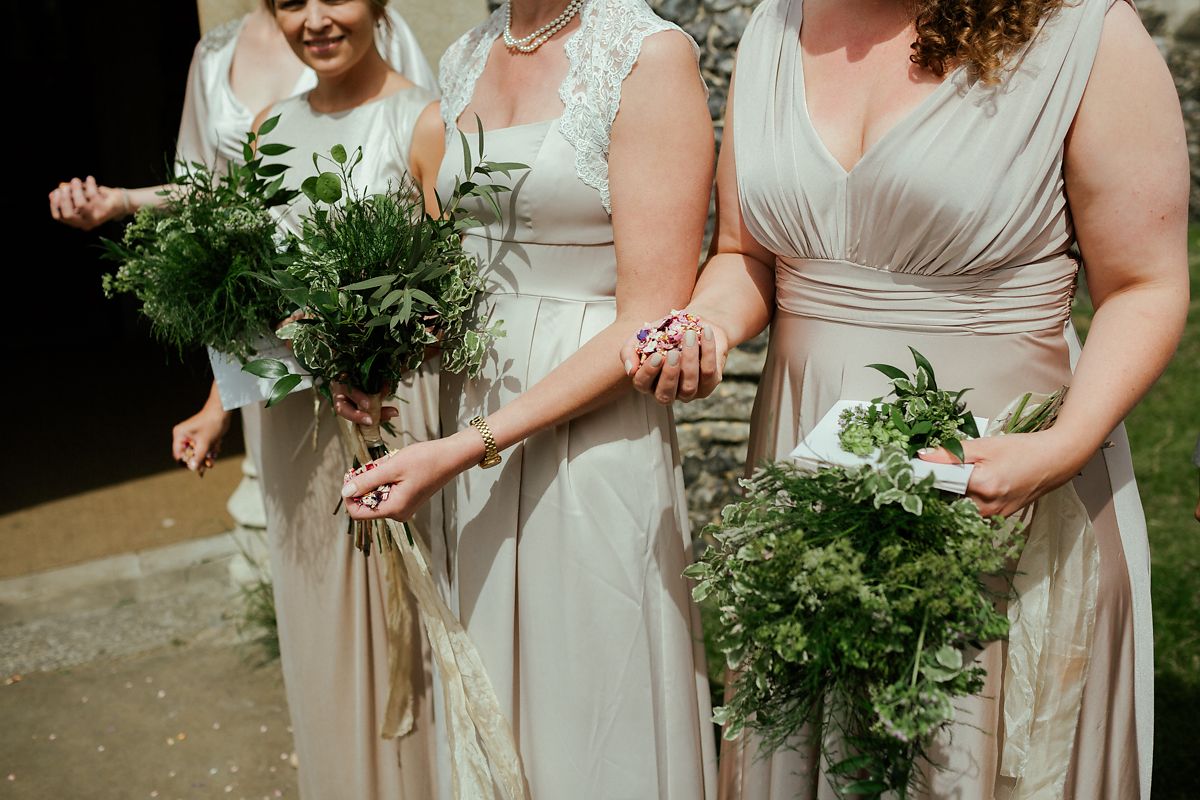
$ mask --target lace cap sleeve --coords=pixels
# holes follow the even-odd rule
[[[469,31],[457,40],[446,50],[439,63],[439,81],[442,93],[441,111],[446,130],[447,146],[456,144],[458,120],[472,98],[475,85],[486,64],[488,52],[501,30],[502,20],[501,11],[497,10],[484,23]]]
[[[569,62],[568,74],[560,89],[560,96],[565,107],[560,123],[560,132],[576,151],[576,169],[580,180],[599,191],[604,208],[612,214],[608,175],[608,160],[611,129],[619,108],[622,85],[637,61],[644,38],[660,32],[674,29],[687,36],[679,27],[658,17],[643,0],[591,0],[581,12],[581,26],[568,40],[565,49]],[[697,58],[700,50],[689,36]]]

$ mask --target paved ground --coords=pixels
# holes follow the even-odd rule
[[[183,570],[115,584],[102,582],[80,586],[58,614],[52,599],[3,604],[0,620],[0,799],[98,800],[296,797],[291,737],[278,662],[262,666],[259,653],[239,639],[237,630],[238,592],[230,579],[229,554]]]

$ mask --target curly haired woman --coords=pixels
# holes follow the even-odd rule
[[[1073,386],[1054,429],[968,442],[965,459],[975,464],[967,492],[987,515],[1030,509],[1029,542],[1017,570],[1014,635],[977,654],[988,675],[984,692],[958,705],[955,723],[933,748],[920,793],[928,798],[1129,800],[1150,798],[1153,670],[1146,529],[1121,422],[1165,367],[1179,340],[1187,308],[1186,214],[1188,171],[1180,109],[1169,73],[1131,5],[1120,0],[765,0],[742,39],[718,174],[719,234],[688,309],[708,322],[704,337],[676,357],[632,370],[635,385],[666,402],[706,395],[719,381],[726,350],[771,326],[771,346],[756,402],[750,464],[786,454],[837,400],[882,396],[885,379],[862,366],[871,362],[902,363],[911,344],[931,359],[946,385],[970,386],[973,411],[991,417],[1019,392]],[[721,796],[730,800],[834,798],[820,751],[843,746],[827,729],[759,761],[754,740],[728,743],[721,759]],[[1068,320],[1080,265],[1097,309],[1083,352]]]

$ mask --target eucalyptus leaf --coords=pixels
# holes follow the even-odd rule
[[[336,144],[330,149],[330,154],[333,161],[340,165],[347,163],[347,152],[344,146],[340,144]]]

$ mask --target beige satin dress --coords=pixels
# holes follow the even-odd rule
[[[742,214],[755,238],[776,254],[776,309],[767,361],[754,410],[750,462],[783,457],[837,400],[876,397],[886,392],[886,379],[863,365],[881,362],[911,367],[910,344],[929,357],[946,387],[974,387],[966,398],[974,412],[991,417],[1023,390],[1048,391],[1070,382],[1077,341],[1068,321],[1077,265],[1063,174],[1064,143],[1094,60],[1106,12],[1115,0],[1083,0],[1067,4],[1050,18],[1000,87],[970,83],[960,68],[846,171],[828,152],[807,116],[800,42],[803,0],[768,0],[759,7],[741,42],[732,113],[734,149]],[[1091,519],[1100,560],[1091,650],[1078,711],[1068,716],[1063,771],[1039,797],[1109,800],[1148,799],[1152,740],[1153,676],[1146,531],[1123,428],[1118,428],[1073,484]],[[1002,774],[1006,646],[996,643],[978,657],[989,673],[983,693],[959,704],[957,721],[932,752],[941,769],[925,769],[929,797],[980,800],[1010,796],[1015,779]],[[726,744],[721,754],[721,796],[727,800],[786,800],[836,797],[823,774],[817,746],[810,739],[759,761],[754,740]]]
[[[680,459],[670,410],[631,390],[601,408],[531,437],[506,452],[500,467],[465,471],[444,490],[445,539],[435,556],[445,567],[445,590],[482,659],[519,746],[533,800],[701,800],[715,796],[715,753],[701,630],[682,572],[692,559]],[[592,0],[581,13],[582,25],[566,48],[572,65],[561,94],[568,104],[560,119],[485,132],[487,157],[531,166],[515,175],[515,192],[501,196],[502,220],[483,202],[469,204],[482,223],[466,231],[465,246],[479,256],[487,286],[485,306],[507,331],[488,354],[479,379],[443,376],[442,417],[444,431],[463,430],[473,416],[491,414],[529,389],[615,319],[616,255],[607,188],[607,127],[619,104],[620,85],[632,67],[644,37],[673,28],[653,15],[642,0]],[[442,61],[443,113],[450,127],[475,128],[469,118],[459,119],[504,21],[500,13],[452,47]],[[462,150],[455,135],[438,179],[443,198],[462,169]]]
[[[261,429],[259,472],[265,503],[283,673],[298,760],[300,796],[309,800],[427,800],[434,796],[432,709],[427,659],[417,652],[410,687],[416,699],[414,730],[396,740],[381,737],[389,693],[388,635],[385,612],[387,593],[379,555],[363,558],[346,535],[347,517],[338,507],[343,476],[352,461],[339,436],[334,411],[310,389],[294,394],[272,408],[259,410]],[[327,153],[333,144],[364,148],[363,161],[353,175],[358,188],[382,191],[408,171],[410,138],[420,113],[435,99],[426,89],[412,88],[338,114],[315,114],[303,95],[278,103],[270,113],[281,115],[274,139],[296,148],[278,160],[290,164],[293,183],[312,173],[312,153]],[[392,448],[438,436],[437,368],[427,368],[397,389],[399,416],[393,421],[400,438],[388,440]],[[420,512],[413,526],[424,535],[440,525],[437,505]],[[282,215],[281,226],[296,232],[306,200],[302,198]],[[423,639],[414,617],[409,634],[418,651]]]

